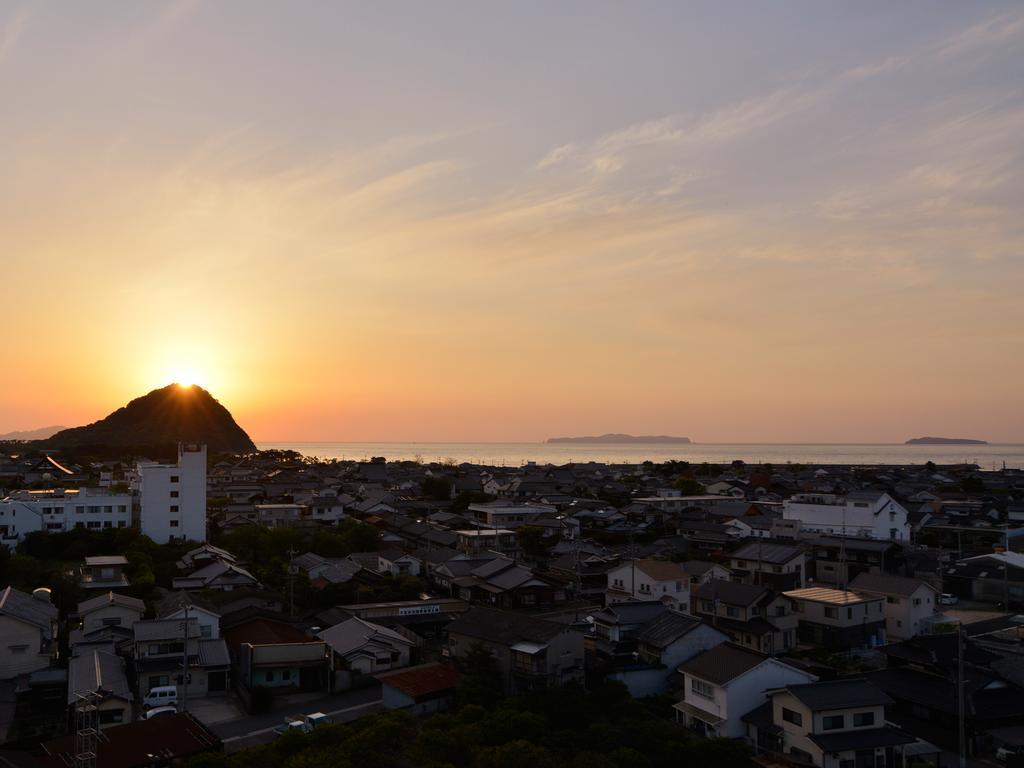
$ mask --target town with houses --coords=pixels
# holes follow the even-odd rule
[[[4,579],[0,602],[0,759],[8,765],[141,767],[178,764],[201,755],[232,754],[398,709],[417,719],[445,716],[479,685],[482,657],[495,695],[525,697],[561,688],[595,690],[614,685],[634,700],[659,703],[659,715],[692,740],[727,741],[758,765],[836,768],[1013,764],[1024,749],[1024,471],[970,465],[840,466],[655,463],[501,467],[412,461],[322,461],[279,450],[229,456],[182,442],[173,460],[78,461],[39,450],[0,456],[0,537]]]

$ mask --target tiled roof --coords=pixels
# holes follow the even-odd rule
[[[240,645],[245,642],[254,645],[264,645],[313,642],[302,631],[284,622],[272,621],[260,618],[240,624],[224,631],[223,636],[232,645]]]
[[[664,581],[683,580],[689,578],[686,570],[678,563],[668,561],[649,559],[636,560],[635,567],[653,579],[660,581]]]
[[[106,594],[101,595],[82,602],[78,604],[77,611],[79,615],[85,615],[101,608],[114,605],[138,611],[140,615],[145,612],[145,604],[142,600],[110,591]]]
[[[124,662],[120,657],[107,651],[93,650],[92,652],[72,657],[69,662],[67,701],[69,705],[75,703],[78,693],[94,692],[101,691],[105,693],[130,702],[133,697],[127,679]]]
[[[731,558],[758,561],[773,564],[784,564],[800,555],[802,551],[798,546],[765,542],[753,541],[741,546],[730,554]]]
[[[717,685],[724,685],[770,658],[768,656],[731,643],[723,643],[696,656],[678,667],[680,672],[702,679]]]
[[[738,583],[719,579],[715,579],[699,586],[695,593],[695,597],[705,600],[715,600],[732,605],[747,606],[755,604],[764,597],[770,590],[767,586]]]
[[[152,764],[156,755],[161,763],[167,763],[208,750],[219,750],[221,741],[201,723],[188,713],[180,713],[165,717],[106,728],[97,746],[96,764],[108,768],[133,768]],[[48,768],[66,768],[74,763],[75,747],[75,735],[70,735],[47,742],[42,745],[47,755],[39,761]]]
[[[785,689],[813,711],[819,711],[891,704],[892,700],[881,690],[862,678],[844,679],[786,686]]]
[[[451,667],[445,664],[437,663],[430,663],[378,675],[377,679],[384,684],[397,689],[413,698],[417,698],[448,691],[454,689],[459,681],[459,674]]]
[[[39,599],[8,586],[0,594],[0,615],[6,615],[36,626],[43,630],[48,638],[52,628],[52,623],[56,620],[58,613],[57,608],[47,600]]]
[[[857,575],[850,584],[851,589],[860,590],[866,592],[909,597],[921,587],[930,585],[919,579],[864,572]],[[933,591],[937,591],[932,587]]]
[[[641,643],[652,645],[659,648],[664,648],[700,626],[702,622],[698,619],[674,610],[669,610],[659,615],[643,626],[637,635],[637,640]]]
[[[475,607],[454,620],[448,627],[448,634],[459,634],[501,644],[512,644],[522,641],[546,643],[556,636],[568,630],[566,625],[521,614],[483,607]]]

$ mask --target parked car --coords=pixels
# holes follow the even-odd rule
[[[938,604],[943,605],[955,605],[959,602],[959,598],[953,594],[947,593],[941,593],[938,598]]]
[[[143,707],[146,709],[169,706],[173,707],[177,707],[177,687],[172,685],[170,686],[160,686],[152,688],[143,700]]]
[[[316,712],[299,716],[285,717],[283,723],[273,729],[275,734],[280,735],[291,732],[309,733],[316,728],[331,722],[328,716],[321,712]]]
[[[155,718],[173,715],[177,713],[177,708],[174,706],[161,706],[152,708],[146,710],[141,717],[140,720],[150,720]]]

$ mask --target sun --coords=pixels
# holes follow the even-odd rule
[[[205,379],[201,372],[196,369],[188,368],[180,369],[173,377],[173,382],[183,389],[190,389],[195,386],[203,386]]]

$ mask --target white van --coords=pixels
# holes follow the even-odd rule
[[[147,709],[156,707],[177,706],[177,690],[176,686],[171,685],[169,686],[159,686],[151,689],[143,701],[143,707]]]

